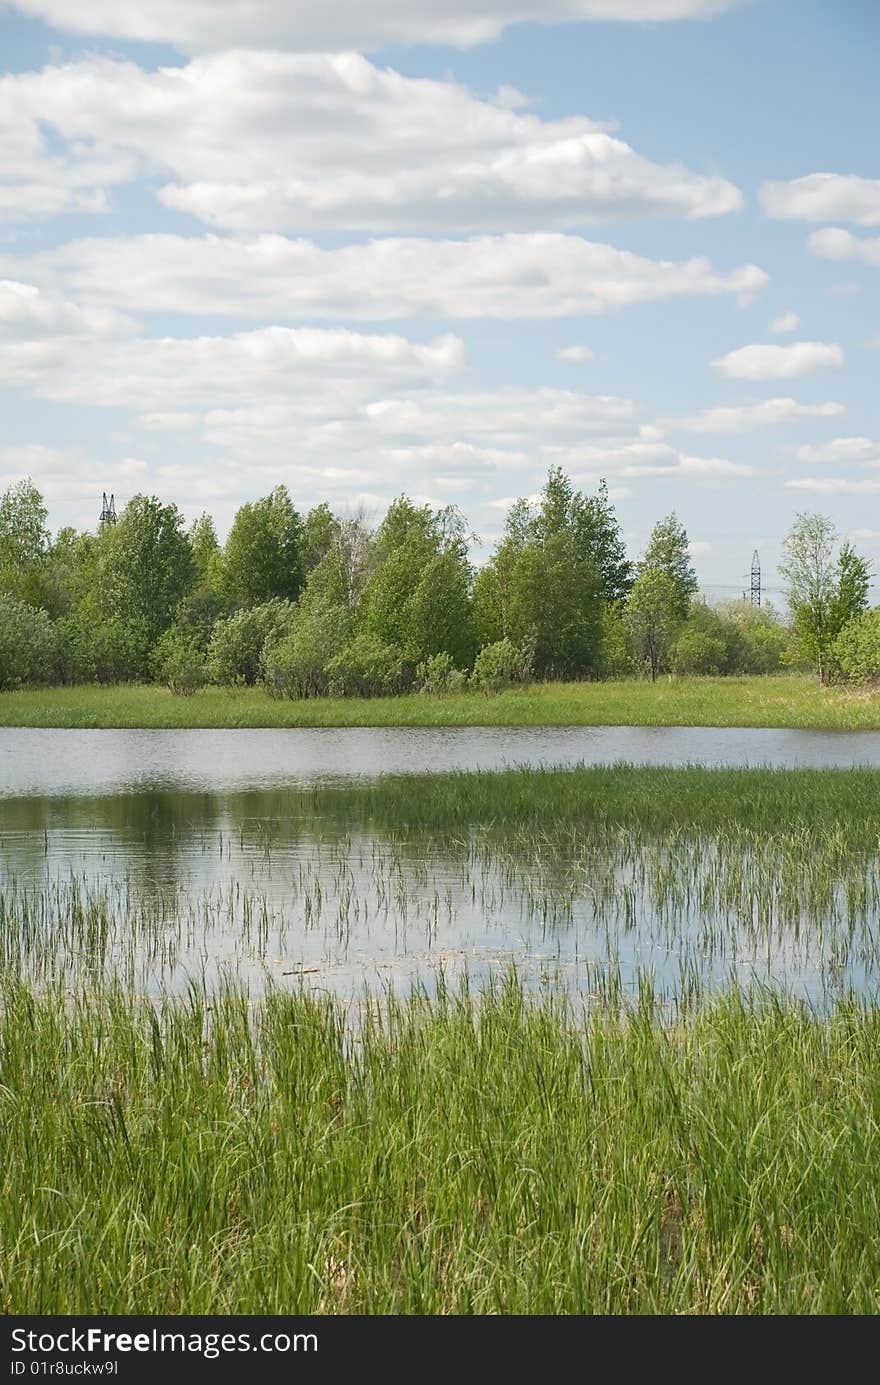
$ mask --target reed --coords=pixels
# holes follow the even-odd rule
[[[880,1269],[878,1011],[847,1002],[822,1020],[794,1001],[735,992],[660,1010],[648,986],[626,1007],[610,985],[583,1010],[555,998],[531,999],[512,974],[477,998],[466,988],[362,1002],[354,1013],[327,997],[271,993],[258,1004],[234,986],[152,1006],[121,987],[36,992],[16,980],[3,983],[0,1011],[0,1308],[7,1313],[874,1313]]]

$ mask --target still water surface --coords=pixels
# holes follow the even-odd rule
[[[207,793],[300,784],[323,778],[528,766],[612,763],[620,761],[658,765],[727,765],[787,767],[880,767],[880,732],[828,732],[762,728],[586,727],[476,728],[349,728],[206,730],[85,730],[0,728],[0,796],[113,794],[159,786]]]
[[[630,987],[646,971],[670,994],[693,984],[720,988],[734,979],[792,990],[820,1003],[844,989],[873,994],[880,974],[880,880],[875,861],[857,862],[848,880],[822,876],[823,867],[789,849],[778,860],[722,839],[638,839],[622,830],[592,834],[549,822],[523,832],[464,822],[455,832],[433,833],[348,820],[346,808],[322,818],[292,790],[312,781],[389,773],[627,761],[656,764],[815,766],[880,765],[880,734],[741,729],[616,728],[360,729],[328,730],[148,731],[0,730],[0,959],[34,978],[118,972],[153,994],[182,991],[193,977],[210,985],[231,972],[257,991],[269,981],[356,996],[365,989],[434,984],[438,973],[482,981],[514,964],[528,984],[588,992],[610,976]]]

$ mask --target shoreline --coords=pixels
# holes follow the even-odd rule
[[[153,685],[83,685],[0,692],[0,727],[107,729],[256,729],[344,727],[652,726],[880,731],[880,696],[839,688],[822,688],[808,675],[702,678],[668,678],[653,684],[638,680],[597,683],[543,683],[491,695],[468,692],[438,696],[418,693],[391,698],[320,698],[297,700],[272,699],[263,688],[206,688],[188,697],[174,697],[167,689]]]

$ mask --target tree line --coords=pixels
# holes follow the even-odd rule
[[[674,513],[657,522],[640,560],[631,561],[604,481],[594,495],[581,493],[559,467],[550,471],[537,504],[519,500],[510,509],[501,539],[487,563],[477,570],[468,558],[472,535],[455,507],[435,510],[398,496],[376,527],[361,514],[342,518],[323,503],[302,515],[284,486],[238,509],[224,545],[207,513],[187,528],[178,507],[147,495],[135,495],[115,522],[88,533],[65,527],[51,537],[44,499],[31,481],[19,482],[0,497],[0,688],[37,684],[155,680],[184,695],[209,682],[223,685],[262,684],[275,696],[380,695],[410,691],[453,692],[468,686],[489,692],[532,679],[600,679],[635,675],[765,673],[810,663],[821,677],[880,675],[880,613],[867,611],[868,565],[846,544],[837,553],[834,529],[820,516],[799,516],[786,544],[790,621],[743,601],[712,608],[700,599],[686,531]]]

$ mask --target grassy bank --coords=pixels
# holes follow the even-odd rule
[[[153,1011],[125,994],[38,995],[8,983],[0,1010],[0,1311],[11,1313],[308,1313],[875,1313],[880,1257],[880,1134],[877,1126],[879,1014],[848,1004],[824,1022],[785,1000],[759,1008],[735,994],[694,1012],[662,1020],[646,998],[628,1017],[606,1000],[583,1018],[550,1001],[530,1003],[512,982],[476,1003],[466,993],[365,1011],[353,1030],[329,999],[275,995],[255,1011],[236,993]]]
[[[172,696],[166,689],[152,686],[87,686],[22,690],[0,694],[0,725],[45,727],[180,728],[355,726],[530,725],[673,725],[752,726],[866,730],[880,730],[880,696],[838,688],[821,689],[812,678],[793,676],[665,679],[656,684],[635,680],[602,683],[542,684],[490,696],[474,693],[439,696],[416,694],[396,698],[273,700],[261,689],[205,689],[188,698]]]

